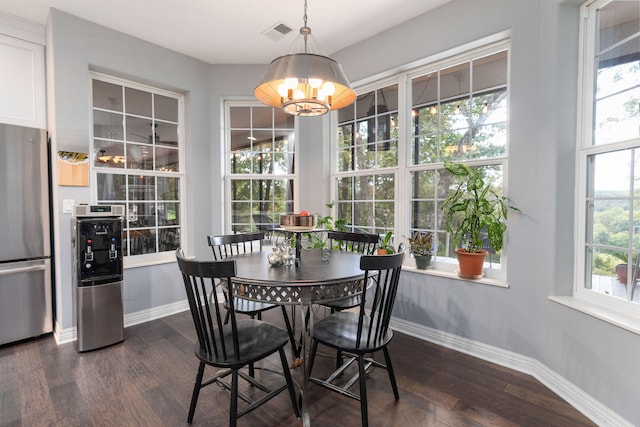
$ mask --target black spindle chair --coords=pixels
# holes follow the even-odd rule
[[[198,340],[195,346],[195,353],[200,362],[193,390],[187,422],[192,423],[200,390],[213,383],[217,383],[231,392],[229,420],[229,426],[236,426],[237,419],[260,406],[284,390],[288,390],[296,416],[300,417],[298,402],[284,349],[288,341],[287,332],[269,323],[254,319],[236,319],[234,310],[230,309],[230,322],[226,324],[222,321],[219,298],[215,288],[224,280],[232,290],[236,267],[235,260],[205,262],[186,259],[180,248],[176,252],[177,262],[183,277],[186,292]],[[277,352],[278,351],[286,384],[271,389],[240,369],[249,366]],[[263,392],[258,398],[254,399],[246,393],[238,390],[238,383],[240,378],[247,381],[256,389]],[[212,378],[203,383],[204,372],[206,365],[222,369]],[[248,404],[242,408],[238,409],[238,397]],[[233,292],[229,292],[228,297],[232,308],[234,299]],[[231,382],[223,380],[230,375]]]
[[[351,232],[329,231],[327,235],[329,242],[331,248],[338,250],[361,253],[367,255],[372,255],[375,251],[380,237],[376,234]]]
[[[357,313],[345,311],[333,313],[316,323],[313,332],[310,352],[309,375],[311,375],[318,345],[322,344],[338,350],[338,358],[344,357],[345,362],[325,380],[313,377],[309,378],[312,382],[361,402],[361,414],[362,426],[368,426],[367,394],[366,387],[366,371],[372,366],[387,369],[395,400],[399,399],[398,390],[389,352],[387,347],[393,336],[393,331],[389,328],[389,324],[399,282],[404,251],[396,254],[383,256],[361,256],[360,267],[365,273],[365,281],[371,281],[371,292],[363,293]],[[345,381],[345,374],[352,362],[357,362],[358,370],[351,378]],[[374,353],[382,350],[385,360],[384,364],[373,359],[373,355],[365,358],[365,354]],[[349,390],[354,383],[359,383],[359,395]]]
[[[375,253],[379,239],[379,235],[374,234],[349,232],[329,231],[327,234],[329,245],[332,250],[336,250],[361,253],[365,255],[372,255]],[[320,304],[323,306],[329,307],[332,313],[355,307],[359,305],[361,299],[359,294],[348,298]]]
[[[208,243],[212,250],[213,254],[215,260],[222,260],[231,256],[262,250],[262,243],[265,237],[265,232],[251,232],[246,233],[212,236],[207,237]],[[273,303],[253,301],[244,298],[236,297],[234,300],[234,308],[236,313],[240,313],[248,315],[252,318],[256,318],[262,321],[262,312],[279,307]],[[300,346],[295,339],[292,326],[285,305],[279,305],[282,311],[286,329],[289,335],[293,351],[296,356],[299,356]],[[230,304],[225,285],[223,287],[224,301],[224,306],[227,311],[225,317],[225,323],[229,322]]]

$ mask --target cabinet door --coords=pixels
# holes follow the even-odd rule
[[[46,125],[45,112],[45,81],[44,58],[44,46],[0,34],[0,88],[0,122],[44,129]]]

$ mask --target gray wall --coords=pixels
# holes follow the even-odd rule
[[[100,71],[185,94],[186,124],[186,156],[188,208],[186,222],[189,236],[199,236],[211,229],[211,224],[220,222],[220,217],[212,214],[210,204],[211,181],[210,77],[209,65],[80,19],[54,9],[48,17],[47,30],[48,126],[56,150],[90,152],[89,70]],[[54,187],[54,223],[56,230],[56,256],[57,278],[56,283],[57,323],[63,330],[75,326],[74,295],[71,276],[70,215],[62,213],[62,199],[73,199],[77,203],[89,203],[91,199],[90,187]],[[125,274],[125,313],[131,313],[184,300],[184,291],[175,264],[163,264],[154,266],[126,269]],[[193,246],[193,238],[188,245]]]
[[[223,200],[221,159],[223,103],[225,99],[253,99],[253,89],[262,77],[267,66],[210,65],[125,35],[52,8],[47,25],[48,122],[55,150],[90,152],[89,70],[97,71],[185,94],[186,124],[187,215],[188,252],[202,258],[211,256],[204,236],[223,232]],[[54,222],[56,230],[57,273],[56,286],[57,323],[62,330],[75,327],[74,294],[71,277],[70,214],[62,214],[62,200],[71,199],[78,203],[90,203],[92,194],[89,187],[54,186]],[[180,278],[175,263],[125,269],[125,315],[185,300]],[[324,212],[324,201],[328,196],[328,166],[329,148],[322,145],[323,133],[327,133],[329,125],[318,118],[304,121],[300,124],[300,164],[308,164],[307,173],[300,178],[300,188],[314,188],[313,192],[300,192],[300,206],[314,212]]]
[[[508,289],[404,272],[395,314],[399,318],[508,350],[537,360],[636,425],[640,425],[640,414],[637,410],[640,364],[631,362],[630,354],[637,354],[640,344],[639,336],[547,300],[549,295],[569,295],[572,289],[574,153],[577,85],[579,0],[455,0],[442,7],[333,55],[342,65],[351,80],[356,82],[503,31],[510,31],[512,40],[510,89],[511,93],[509,195],[523,213],[511,218],[507,247],[509,258]],[[220,163],[222,100],[249,98],[267,66],[211,66],[106,29],[54,10],[48,23],[49,122],[58,150],[89,150],[88,70],[94,68],[187,93],[188,238],[190,250],[198,256],[208,256],[204,234],[222,231],[222,189]],[[300,209],[324,213],[324,203],[330,201],[329,188],[330,130],[328,117],[300,120]],[[127,270],[125,295],[127,314],[183,300],[175,263]],[[89,188],[58,187],[56,221],[59,230],[58,321],[65,329],[73,326],[69,247],[69,216],[61,214],[61,200],[71,198],[83,203],[90,200]]]
[[[573,275],[573,241],[574,155],[577,91],[579,6],[583,2],[576,0],[484,0],[455,0],[432,12],[418,17],[382,34],[332,55],[341,64],[352,81],[360,80],[506,30],[510,31],[512,40],[510,79],[510,143],[508,181],[510,198],[522,211],[521,215],[511,215],[508,236],[508,290],[449,279],[403,272],[402,285],[394,314],[400,318],[534,358],[636,425],[640,425],[640,412],[636,409],[640,398],[640,364],[632,361],[631,355],[640,352],[640,336],[547,300],[549,295],[571,295]]]

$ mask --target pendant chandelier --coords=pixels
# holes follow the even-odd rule
[[[254,93],[255,97],[264,104],[277,108],[281,108],[285,113],[301,116],[317,116],[325,114],[330,110],[340,109],[353,103],[357,97],[339,63],[319,53],[315,48],[310,29],[307,25],[307,0],[305,0],[304,9],[304,25],[300,30],[300,40],[294,46],[289,54],[274,59],[269,66],[261,84],[255,88]],[[303,46],[298,46],[301,40]]]

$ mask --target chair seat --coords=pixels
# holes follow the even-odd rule
[[[237,320],[237,326],[239,347],[241,358],[237,360],[233,345],[233,341],[231,325],[224,328],[224,338],[227,351],[227,357],[225,358],[222,351],[219,351],[219,355],[209,354],[196,343],[195,350],[196,356],[205,362],[220,367],[240,367],[252,362],[259,360],[277,351],[281,348],[285,346],[289,339],[289,337],[286,331],[275,326],[258,320],[248,319]],[[220,346],[219,340],[217,345]]]
[[[356,346],[356,341],[358,329],[358,322],[359,314],[351,312],[337,312],[324,318],[315,324],[313,335],[314,339],[321,343],[334,348],[338,348],[344,351],[359,354],[377,351],[379,349],[384,347],[393,338],[393,332],[390,328],[385,335],[378,341],[367,343],[365,337],[368,337],[368,322],[364,322],[360,346]]]

